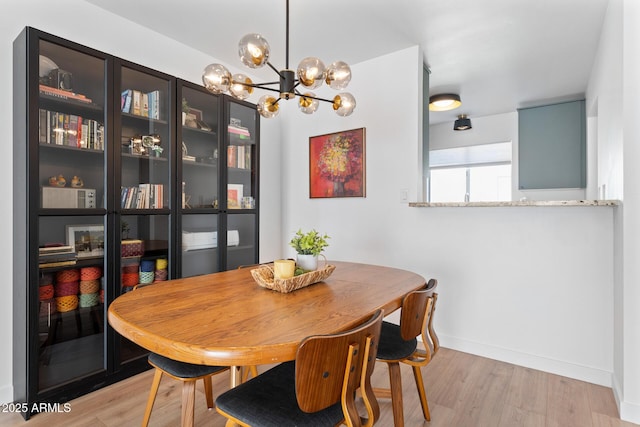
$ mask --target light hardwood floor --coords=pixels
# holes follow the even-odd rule
[[[432,418],[431,422],[424,421],[410,368],[402,367],[405,420],[406,427],[426,426],[435,427],[480,427],[554,426],[563,427],[629,427],[637,425],[619,420],[611,389],[448,349],[442,349],[423,371]],[[53,427],[94,427],[107,426],[120,427],[139,426],[152,380],[152,370],[72,401],[70,413],[45,413],[37,415],[26,423],[20,415],[0,413],[0,426]],[[180,425],[181,383],[166,377],[162,381],[149,426],[175,427]],[[196,400],[195,425],[201,426],[224,427],[225,419],[214,411],[207,411],[201,382],[199,382]],[[376,426],[393,427],[390,400],[380,399],[381,417]],[[387,386],[388,378],[385,364],[378,364],[373,379],[374,386]],[[223,374],[214,377],[214,395],[218,394],[228,388],[228,376]]]

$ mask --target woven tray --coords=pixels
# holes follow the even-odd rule
[[[264,265],[258,268],[252,269],[251,273],[254,279],[260,286],[283,293],[288,293],[324,280],[330,276],[336,267],[333,265],[327,265],[321,269],[302,274],[289,279],[274,279],[272,264],[268,265]]]

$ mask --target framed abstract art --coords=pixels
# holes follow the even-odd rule
[[[364,197],[366,193],[365,176],[365,128],[360,128],[316,136],[309,137],[309,168],[310,178],[309,182],[310,198]]]

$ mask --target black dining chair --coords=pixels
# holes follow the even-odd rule
[[[301,426],[309,427],[334,426],[343,422],[348,426],[372,426],[379,417],[379,407],[369,381],[374,366],[383,313],[379,309],[373,317],[351,330],[334,334],[307,337],[298,347],[295,361],[285,362],[222,394],[216,400],[216,410],[229,419],[227,426],[236,423],[243,426],[262,427]],[[359,388],[367,413],[366,419],[362,420],[355,404],[355,393]]]
[[[148,363],[155,368],[155,372],[142,423],[142,427],[147,427],[149,423],[150,418],[162,377],[166,375],[177,380],[182,381],[183,385],[182,395],[183,399],[181,413],[182,425],[193,425],[195,409],[195,386],[197,380],[202,379],[204,383],[205,395],[208,409],[212,409],[214,405],[212,390],[212,376],[229,370],[230,367],[199,365],[179,361],[151,352],[148,357]],[[143,287],[154,285],[152,284],[139,284],[133,287],[134,291]]]
[[[377,356],[378,361],[387,363],[389,371],[390,389],[374,388],[374,392],[378,398],[391,398],[395,427],[404,426],[402,389],[400,363],[408,364],[412,367],[424,417],[427,421],[431,420],[421,369],[428,364],[439,348],[439,340],[433,327],[433,320],[437,296],[434,291],[438,283],[436,279],[430,279],[424,288],[411,292],[404,297],[402,303],[400,325],[383,321],[379,346]],[[422,338],[424,349],[418,347],[417,336]]]
[[[147,427],[157,394],[162,377],[166,375],[170,377],[183,382],[183,389],[182,393],[183,399],[181,413],[182,425],[193,425],[194,414],[195,410],[195,391],[196,381],[200,379],[204,380],[204,388],[208,408],[212,409],[214,405],[212,390],[212,376],[229,370],[228,367],[200,365],[177,361],[160,355],[155,353],[150,353],[148,357],[148,361],[155,369],[155,373],[142,423],[142,427]]]

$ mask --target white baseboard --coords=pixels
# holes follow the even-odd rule
[[[618,407],[621,420],[634,423],[636,424],[640,424],[640,405],[629,403],[621,400],[622,392],[620,385],[615,376],[612,376],[612,381],[613,383],[612,388],[615,400]]]
[[[513,364],[563,376],[607,387],[612,387],[612,372],[605,371],[600,369],[579,365],[572,363],[548,358],[532,354],[525,353],[466,340],[444,335],[437,333],[440,340],[440,345],[444,347]]]

